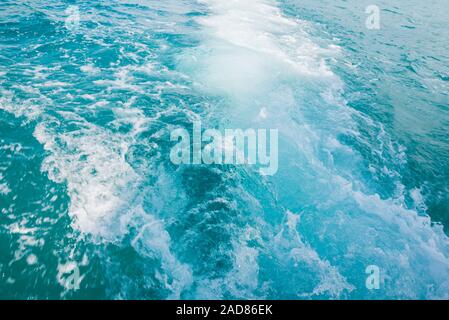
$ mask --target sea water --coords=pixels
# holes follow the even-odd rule
[[[39,299],[213,299],[398,299],[449,299],[449,109],[449,33],[447,29],[447,5],[444,0],[373,1],[226,0],[0,1],[0,298]],[[177,129],[191,130],[194,122],[201,122],[203,128],[251,128],[279,130],[277,174],[266,177],[253,167],[220,164],[177,165],[170,161],[170,133]],[[376,12],[377,26],[367,23]],[[365,10],[374,4],[378,11]]]

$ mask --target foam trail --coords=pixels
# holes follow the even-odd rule
[[[282,9],[284,3],[268,0],[145,1],[127,0],[94,7],[87,1],[80,3],[81,22],[78,30],[66,30],[61,8],[67,5],[57,1],[51,6],[35,1],[32,6],[9,3],[7,22],[18,28],[10,37],[21,36],[0,52],[9,65],[0,69],[2,128],[14,128],[20,135],[6,134],[7,140],[17,140],[28,150],[23,155],[5,149],[0,176],[0,197],[9,200],[9,207],[1,209],[6,226],[2,246],[12,248],[10,263],[14,272],[2,278],[8,293],[15,278],[26,283],[46,265],[45,275],[27,296],[81,298],[97,291],[95,298],[175,298],[269,298],[274,299],[321,298],[447,298],[449,290],[449,242],[440,225],[431,224],[419,189],[409,190],[401,183],[403,168],[407,166],[406,150],[393,141],[382,124],[345,103],[345,84],[333,67],[345,53],[330,40],[311,36],[314,24],[288,16]],[[279,171],[273,178],[261,177],[254,168],[226,166],[175,166],[169,160],[171,130],[200,120],[205,128],[279,128]],[[59,288],[66,270],[79,267],[83,277],[80,290],[74,293]],[[382,290],[369,291],[366,287],[366,266],[377,265],[382,272]],[[21,169],[35,194],[22,192]],[[22,297],[26,292],[16,284],[14,294]],[[35,29],[48,31],[36,39]],[[403,201],[410,194],[414,204]],[[3,175],[3,160],[8,168]]]
[[[42,122],[35,128],[35,136],[50,154],[45,160],[42,167],[55,182],[66,183],[70,200],[69,214],[72,218],[73,226],[85,235],[89,235],[100,243],[122,241],[134,227],[138,232],[131,244],[141,255],[161,259],[162,269],[159,279],[171,293],[168,298],[179,298],[183,289],[189,286],[191,276],[188,267],[178,262],[170,249],[171,238],[164,229],[164,224],[143,209],[139,189],[142,185],[142,177],[138,175],[128,163],[125,158],[134,135],[138,134],[145,121],[139,110],[127,107],[123,110],[117,110],[116,122],[123,121],[132,123],[133,129],[128,136],[119,134],[115,135],[107,130],[101,128],[72,113],[63,113],[65,123],[70,122],[79,126],[78,130],[61,134],[53,131],[48,122]],[[172,279],[169,283],[166,279],[167,275]]]
[[[275,234],[276,226],[271,236],[274,240],[264,246],[273,250],[270,255],[276,262],[261,264],[264,250],[250,253],[243,244],[233,250],[237,262],[242,253],[250,254],[252,263],[258,262],[259,266],[251,271],[257,278],[268,269],[294,272],[295,260],[303,262],[306,270],[297,269],[291,286],[279,279],[282,284],[264,292],[270,296],[313,296],[358,297],[376,296],[374,292],[366,292],[364,269],[371,264],[377,264],[385,271],[384,282],[388,289],[387,297],[420,298],[447,298],[449,267],[449,242],[441,227],[432,225],[428,218],[405,206],[402,194],[404,189],[399,180],[392,182],[397,190],[387,198],[381,198],[363,178],[362,158],[358,151],[340,142],[340,136],[349,136],[363,144],[373,145],[373,141],[366,141],[359,133],[359,125],[382,134],[376,151],[385,170],[389,170],[391,177],[401,177],[392,165],[405,163],[403,154],[394,147],[380,125],[359,112],[348,107],[341,95],[344,85],[325,63],[325,58],[338,58],[341,49],[331,44],[323,48],[315,44],[304,30],[307,24],[302,21],[285,18],[274,1],[255,0],[249,1],[225,1],[212,0],[201,2],[208,5],[211,15],[197,19],[204,29],[202,45],[182,56],[180,66],[185,72],[190,73],[205,92],[226,97],[231,102],[218,106],[216,111],[226,115],[227,126],[279,128],[281,134],[280,149],[280,172],[272,180],[276,185],[280,205],[285,206],[285,219],[291,221],[292,212],[301,216],[301,222],[289,229],[300,232],[286,242],[280,238],[285,231]],[[402,279],[401,273],[414,281],[386,281],[391,278]],[[318,278],[306,280],[305,274],[311,270]],[[302,239],[306,239],[312,246],[305,246]],[[307,281],[315,285],[300,287]],[[276,222],[267,220],[268,225]]]
[[[50,116],[45,108],[40,108],[38,113],[27,105],[20,105],[10,99],[2,99],[0,107],[18,117],[24,117],[29,120],[38,121],[34,131],[34,136],[43,146],[47,154],[40,169],[53,181],[67,186],[67,192],[70,198],[68,213],[72,220],[72,228],[80,232],[80,240],[88,238],[99,246],[125,241],[132,230],[138,230],[130,245],[141,255],[148,258],[160,260],[161,268],[158,272],[157,278],[169,292],[168,298],[179,299],[183,290],[191,284],[191,274],[188,267],[178,261],[171,251],[171,238],[164,228],[164,223],[142,208],[142,191],[143,179],[125,159],[136,138],[148,125],[148,121],[139,109],[131,107],[133,99],[124,104],[122,108],[116,107],[113,125],[132,125],[128,134],[114,132],[109,129],[90,122],[75,112],[59,111]],[[116,297],[121,298],[127,297],[129,293],[120,290]],[[121,285],[126,290],[126,283]]]
[[[313,77],[337,79],[324,63],[324,56],[334,48],[322,49],[313,43],[303,31],[301,22],[285,18],[272,1],[203,1],[211,11],[210,15],[198,19],[204,30],[203,44],[191,52],[187,52],[181,59],[181,68],[192,75],[205,91],[211,94],[224,95],[232,99],[231,104],[224,106],[226,117],[235,126],[268,126],[276,127],[276,122],[291,123],[290,115],[281,110],[274,99],[280,98],[275,91],[284,85],[281,81],[286,77]],[[266,236],[274,240],[264,244],[262,252],[247,245],[248,239],[235,238],[233,246],[234,268],[226,277],[224,286],[235,296],[256,297],[285,296],[279,292],[269,294],[259,287],[263,284],[257,280],[261,273],[271,268],[275,269],[280,267],[285,271],[287,265],[293,268],[286,260],[292,259],[307,259],[294,254],[289,255],[289,250],[305,253],[310,256],[304,266],[297,272],[312,272],[316,274],[307,286],[303,286],[304,291],[301,295],[329,294],[336,297],[345,291],[351,291],[352,287],[329,262],[320,258],[318,253],[304,244],[298,234],[292,238],[280,240],[281,235],[274,229]],[[208,297],[218,294],[220,285],[215,282],[206,281],[199,294]],[[276,259],[278,264],[258,266],[259,261],[266,254]],[[255,217],[253,222],[255,230],[266,227],[270,221],[259,224]],[[333,280],[324,278],[325,274],[334,274]],[[242,268],[242,264],[250,264],[252,268]],[[284,134],[295,134],[289,132],[288,128],[284,128]],[[211,288],[212,293],[206,294],[207,288]],[[290,103],[293,107],[296,102],[293,98]],[[244,294],[242,286],[246,287]],[[286,219],[290,214],[285,213]],[[275,94],[274,98],[268,95]]]

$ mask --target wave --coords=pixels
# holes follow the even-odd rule
[[[30,99],[13,97],[12,92],[3,91],[0,108],[35,124],[34,136],[46,151],[41,169],[52,181],[66,186],[69,199],[68,212],[79,241],[94,243],[109,287],[107,295],[114,298],[422,298],[447,298],[449,286],[449,240],[439,225],[433,225],[420,204],[420,190],[406,190],[401,183],[400,169],[406,162],[403,149],[389,138],[382,125],[361,112],[349,107],[344,98],[345,82],[331,69],[329,61],[338,61],[344,50],[331,42],[311,36],[312,23],[286,16],[277,2],[268,0],[225,1],[209,0],[179,4],[164,2],[157,9],[130,3],[111,14],[121,22],[108,31],[115,35],[124,35],[116,46],[104,43],[106,30],[83,30],[87,50],[94,50],[102,58],[77,64],[71,78],[57,70],[41,66]],[[169,160],[169,131],[180,126],[188,128],[196,119],[211,127],[240,128],[279,128],[279,173],[272,178],[262,177],[250,168],[226,166],[174,166]],[[366,268],[369,264],[381,267],[384,291],[370,291],[365,288]],[[411,192],[417,201],[411,209],[404,201],[404,192]],[[155,25],[145,19],[146,14],[164,17]],[[388,178],[387,189],[375,183],[377,176]],[[136,13],[136,24],[131,26],[122,18]],[[369,163],[360,150],[368,150],[376,161]],[[59,72],[61,79],[49,76]]]

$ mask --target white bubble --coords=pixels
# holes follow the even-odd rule
[[[35,265],[37,263],[38,259],[36,255],[32,254],[28,255],[28,256],[26,260],[29,266],[30,265]]]

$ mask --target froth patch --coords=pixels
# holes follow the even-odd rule
[[[186,55],[184,60],[186,64],[194,66],[202,83],[207,83],[206,87],[226,92],[233,95],[243,95],[249,92],[260,90],[263,86],[267,86],[271,81],[275,81],[280,72],[287,74],[295,73],[299,75],[309,76],[332,77],[333,73],[325,63],[325,59],[339,51],[334,48],[322,48],[314,43],[304,30],[305,22],[287,18],[282,13],[273,1],[256,0],[246,1],[227,1],[207,0],[203,2],[209,6],[211,14],[197,19],[203,28],[204,38],[203,45],[191,55]]]
[[[49,178],[56,182],[67,184],[68,192],[71,200],[69,212],[73,219],[75,227],[81,231],[105,237],[120,235],[114,222],[117,214],[121,212],[127,212],[130,208],[132,201],[132,193],[135,188],[139,178],[125,160],[127,145],[117,137],[93,125],[85,123],[85,127],[80,131],[69,132],[61,134],[57,134],[45,126],[45,123],[40,123],[36,128],[34,134],[36,138],[44,147],[49,154],[42,164],[42,170],[48,173]]]

